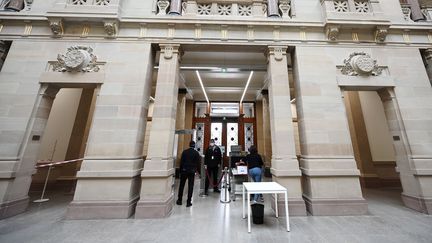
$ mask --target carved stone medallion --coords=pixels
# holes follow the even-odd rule
[[[369,75],[376,76],[380,75],[382,72],[382,68],[377,65],[377,61],[373,59],[372,59],[370,55],[363,52],[353,52],[349,57],[349,58],[344,60],[344,64],[346,65],[341,68],[341,70],[342,74],[352,76],[356,76],[361,75],[365,76]]]
[[[78,72],[96,72],[100,70],[96,63],[97,57],[92,53],[93,51],[91,47],[79,46],[73,46],[68,48],[65,55],[61,54],[58,55],[57,61],[54,65],[53,70],[61,72],[69,71],[69,72],[73,71]]]

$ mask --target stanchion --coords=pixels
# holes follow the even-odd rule
[[[49,201],[49,199],[48,198],[44,198],[44,196],[46,189],[49,177],[52,167],[52,165],[50,165],[48,169],[47,175],[45,181],[45,182],[41,196],[41,198],[33,201],[33,202],[38,203]]]
[[[227,177],[228,175],[228,169],[226,166],[223,171],[222,188],[220,195],[220,202],[223,203],[230,203],[231,199],[230,200],[229,189],[229,182]]]

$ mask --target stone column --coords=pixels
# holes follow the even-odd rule
[[[176,44],[160,44],[161,48],[158,73],[153,116],[147,156],[141,176],[142,180],[140,201],[137,206],[135,218],[158,218],[168,216],[171,212],[173,203],[174,165],[173,151],[178,97],[179,77],[180,45]]]
[[[176,124],[176,130],[184,130],[185,128],[186,102],[186,96],[187,92],[186,89],[181,89],[179,90],[177,107]],[[176,164],[177,169],[180,165],[180,161],[181,155],[185,147],[184,146],[185,135],[179,135],[178,140]]]
[[[171,0],[170,7],[170,9],[169,14],[174,15],[181,15],[182,9],[182,0]]]
[[[270,119],[269,108],[269,101],[268,92],[266,89],[265,92],[263,90],[262,109],[263,131],[264,139],[263,137],[264,143],[264,154],[263,152],[265,159],[265,166],[269,168],[271,167],[272,150],[271,139]]]
[[[19,127],[23,122],[21,117],[26,109],[21,108],[12,104],[10,111],[6,119],[0,119],[2,125],[0,129],[0,189],[0,219],[8,217],[24,212],[27,208],[29,201],[28,193],[32,179],[32,176],[35,172],[35,165],[41,142],[41,137],[45,129],[55,96],[59,89],[46,85],[42,85],[37,96],[30,116],[26,127]],[[10,102],[18,104],[18,96],[15,101],[13,96],[10,96]],[[5,103],[1,106],[9,106],[10,105]]]
[[[432,214],[432,191],[431,187],[432,179],[431,167],[432,157],[432,148],[431,150],[432,139],[428,139],[422,135],[430,131],[431,117],[427,115],[426,108],[420,108],[415,104],[411,107],[404,105],[400,106],[396,97],[395,90],[391,89],[386,89],[379,92],[385,111],[390,132],[393,138],[393,142],[396,154],[396,161],[401,183],[403,188],[402,197],[405,206],[423,213]],[[423,91],[427,99],[431,100],[431,92]],[[413,119],[411,113],[407,112],[407,108],[412,112],[417,112]],[[411,125],[412,119],[416,123],[415,127]],[[404,99],[403,95],[397,96],[402,100]],[[431,103],[425,103],[429,108]],[[402,113],[403,109],[406,112]]]
[[[151,89],[154,55],[150,44],[130,45],[126,46],[120,46],[121,52],[114,52],[106,55],[110,68],[105,69],[105,81],[96,92],[97,99],[84,159],[80,170],[77,174],[77,183],[74,198],[68,208],[66,218],[71,219],[129,218],[133,213],[139,197],[140,175],[143,162],[142,158],[144,137]],[[118,76],[112,75],[119,72],[123,75]],[[111,46],[105,46],[107,51]],[[133,57],[133,62],[129,60]]]
[[[301,174],[298,161],[296,157],[291,108],[290,103],[290,93],[286,46],[269,46],[268,51],[268,78],[269,106],[272,152],[272,165],[271,172],[273,176],[273,180],[288,188],[290,214],[297,215],[306,215],[305,204],[302,198],[301,179]],[[282,210],[283,201],[277,202]],[[278,211],[283,213],[283,210]]]
[[[269,17],[280,17],[278,5],[278,0],[268,0],[267,4],[268,16]]]
[[[426,61],[426,69],[429,79],[429,80],[431,83],[432,86],[432,49],[430,48],[426,50],[424,54],[424,57]]]
[[[298,47],[296,51],[293,64],[295,74],[296,104],[298,117],[301,152],[300,166],[304,177],[303,189],[305,201],[309,212],[314,215],[354,215],[367,213],[367,204],[362,195],[359,179],[360,173],[355,162],[345,108],[341,89],[334,83],[336,78],[329,67],[333,64],[333,59],[324,55],[325,51],[314,48]],[[309,65],[312,61],[316,65]]]
[[[413,21],[415,21],[424,20],[425,18],[422,12],[421,11],[419,3],[419,0],[408,0],[409,6],[410,4],[411,12],[411,17]]]

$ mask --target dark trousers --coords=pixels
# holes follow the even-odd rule
[[[211,177],[213,182],[214,188],[214,189],[218,189],[217,182],[218,184],[218,172],[219,168],[217,167],[209,167],[207,168],[208,174],[208,176],[207,176],[206,175],[205,188],[205,192],[208,192],[209,184],[209,179],[208,177],[209,175]]]
[[[178,195],[178,200],[181,201],[182,201],[183,193],[186,181],[187,179],[188,181],[188,195],[187,202],[190,203],[191,203],[191,201],[193,193],[194,181],[195,177],[195,173],[190,173],[182,172],[180,175],[180,183]]]

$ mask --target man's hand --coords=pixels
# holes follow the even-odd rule
[[[204,165],[204,169],[207,170],[207,165]]]

